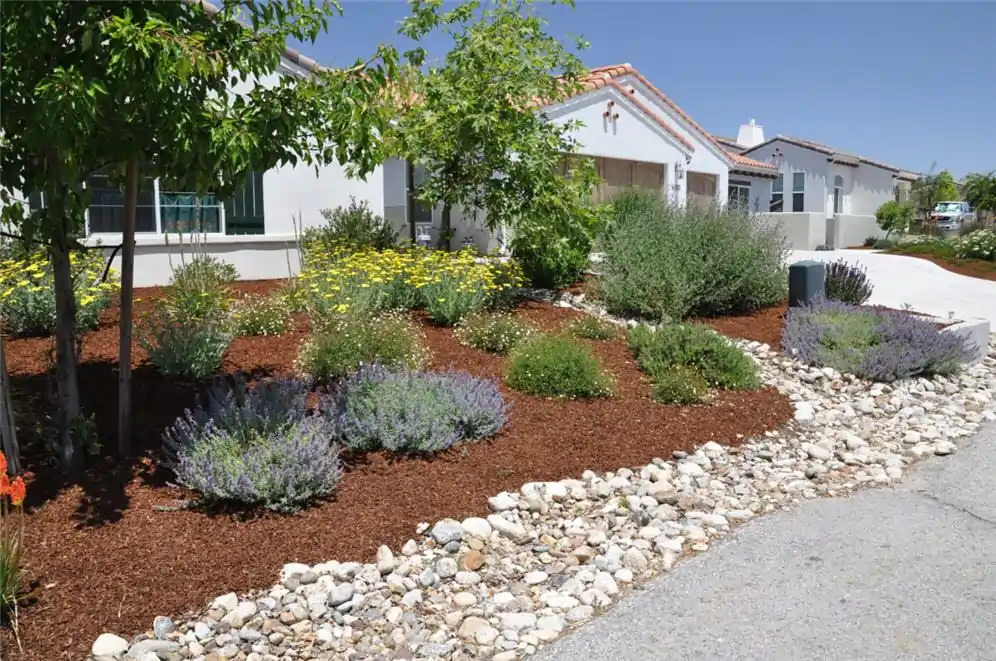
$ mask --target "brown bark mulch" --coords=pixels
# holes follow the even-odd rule
[[[25,653],[18,654],[9,630],[0,639],[12,658],[34,661],[84,658],[97,635],[108,630],[126,637],[149,628],[155,615],[179,615],[229,591],[243,592],[272,585],[283,563],[340,560],[371,561],[380,543],[396,548],[413,536],[418,522],[486,514],[486,498],[504,490],[516,490],[523,482],[579,476],[586,469],[601,471],[639,465],[710,440],[733,445],[791,419],[790,403],[772,388],[750,393],[720,393],[709,404],[690,407],[661,406],[649,398],[649,386],[621,340],[591,343],[604,367],[617,378],[617,397],[593,401],[547,400],[502,390],[513,405],[508,427],[494,439],[457,448],[431,460],[394,460],[377,454],[350,466],[334,498],[293,515],[222,513],[170,509],[191,495],[168,484],[172,476],[155,461],[161,431],[192,403],[205,384],[181,383],[159,377],[135,347],[135,437],[143,452],[125,466],[104,459],[71,483],[63,482],[53,468],[28,463],[33,469],[26,526],[26,568],[35,588],[33,599],[20,610],[20,633]],[[100,440],[113,448],[116,430],[117,311],[109,310],[101,327],[86,337],[81,375],[84,405],[96,413]],[[6,347],[21,429],[33,425],[48,385],[44,355],[51,342],[47,339],[14,339]],[[225,371],[245,370],[258,377],[289,372],[305,331],[300,319],[293,331],[278,337],[237,339],[225,360]],[[502,376],[503,359],[457,344],[450,329],[424,327],[434,369],[457,368],[482,376]],[[711,321],[720,331],[771,343],[778,309],[746,317]],[[560,327],[578,313],[534,302],[517,312],[545,329]],[[137,306],[139,316],[155,290],[146,290]],[[264,290],[273,285],[262,283],[239,288]]]

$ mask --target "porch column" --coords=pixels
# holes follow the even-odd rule
[[[671,185],[673,177],[673,170],[668,163],[662,163],[662,169],[661,190],[660,192],[661,198],[666,201],[672,201],[671,189]]]

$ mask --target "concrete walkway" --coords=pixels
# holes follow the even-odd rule
[[[835,261],[842,258],[847,262],[864,264],[875,289],[869,303],[897,308],[909,303],[917,311],[945,318],[952,312],[957,319],[985,318],[996,324],[996,282],[973,278],[953,273],[923,259],[868,251],[843,249],[832,251],[792,251],[789,262],[802,260]]]
[[[705,553],[678,564],[673,571],[623,599],[617,607],[533,656],[538,661],[988,661],[996,658],[996,427],[991,426],[966,444],[953,457],[929,459],[898,488],[868,490],[849,498],[812,501],[791,511],[768,515],[738,530]]]

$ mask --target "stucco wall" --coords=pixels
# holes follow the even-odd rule
[[[809,213],[826,213],[828,163],[825,155],[778,140],[758,150],[746,153],[750,158],[775,164],[784,175],[784,212],[792,212],[792,172],[802,172],[806,173],[804,204],[803,211]],[[774,154],[777,149],[782,155],[776,159]]]
[[[788,243],[790,248],[796,250],[812,250],[822,244],[826,243],[826,219],[821,211],[813,213],[788,213],[760,214],[761,220],[770,227],[777,227]]]
[[[832,241],[833,247],[838,249],[861,246],[867,237],[873,236],[877,238],[884,237],[885,233],[878,226],[874,217],[869,215],[859,215],[841,214],[826,222],[831,223]]]
[[[894,199],[894,181],[893,172],[867,164],[861,164],[857,169],[855,174],[851,206],[846,212],[857,215],[874,215],[875,211],[884,203]]]

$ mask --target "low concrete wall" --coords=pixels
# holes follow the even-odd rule
[[[942,332],[956,334],[966,339],[973,348],[973,352],[965,364],[969,366],[981,363],[987,354],[990,334],[990,321],[982,318],[974,318],[957,322],[944,328]]]
[[[827,220],[829,227],[827,234],[831,239],[831,244],[834,248],[841,249],[858,246],[862,246],[866,238],[871,237],[880,238],[885,236],[885,232],[878,227],[875,217],[870,215],[857,215],[837,214],[834,218]]]
[[[234,265],[242,280],[280,279],[299,272],[299,256],[297,244],[294,235],[280,236],[212,237],[204,241],[200,251]],[[171,262],[173,267],[181,266],[184,255],[188,262],[194,253],[188,242],[181,249],[171,237],[171,245],[165,245],[159,236],[144,240],[141,236],[137,239],[134,274],[136,287],[168,285],[172,274]],[[120,250],[111,265],[120,272]],[[105,259],[113,252],[114,245],[104,247]]]
[[[814,250],[818,246],[826,243],[826,220],[822,213],[763,213],[758,216],[768,227],[777,227],[786,239],[791,249],[796,250]]]

